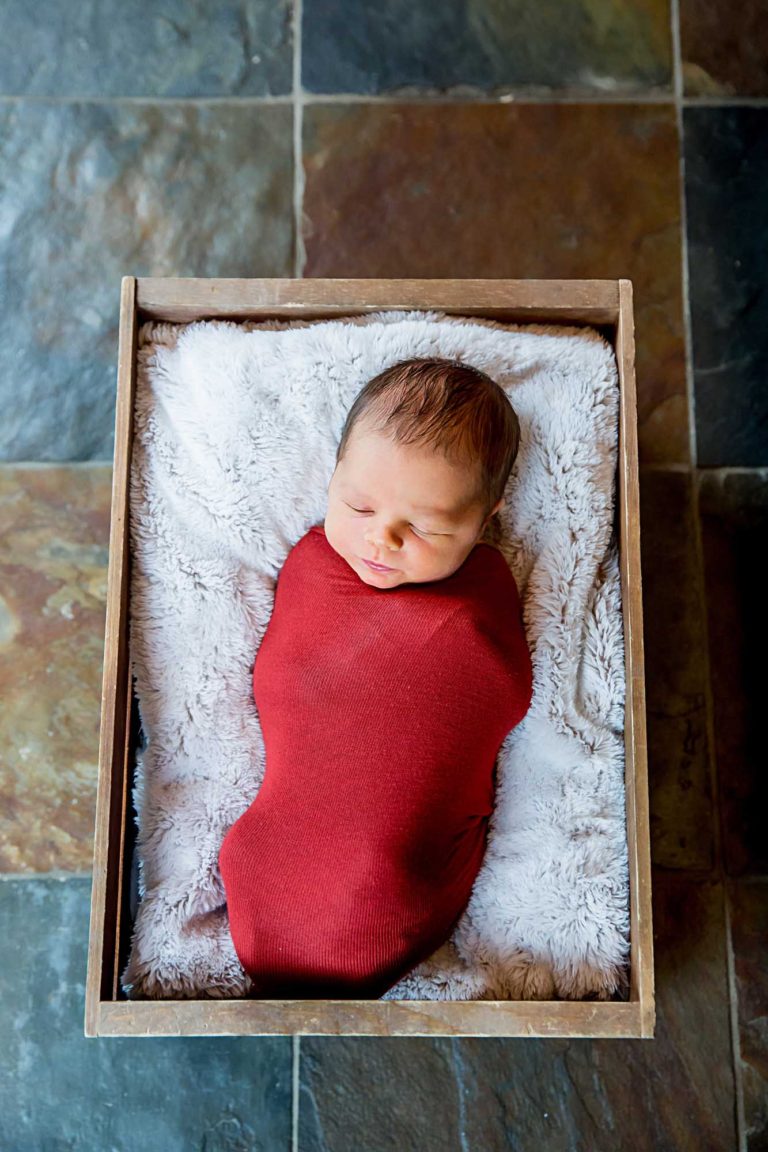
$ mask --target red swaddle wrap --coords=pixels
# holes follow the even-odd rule
[[[366,584],[328,542],[322,525],[315,525],[291,549],[278,577],[272,614],[256,656],[252,685],[266,751],[265,776],[254,802],[226,833],[219,856],[233,942],[241,963],[254,982],[254,996],[289,998],[377,998],[447,940],[467,903],[482,861],[494,795],[496,758],[504,738],[528,711],[532,690],[532,670],[515,580],[502,554],[489,544],[477,544],[457,571],[445,579],[384,589]]]

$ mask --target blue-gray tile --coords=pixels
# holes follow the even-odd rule
[[[440,4],[407,0],[390,0],[386,4],[357,3],[352,0],[303,0],[302,39],[302,84],[313,93],[419,93],[451,89],[465,93],[513,90],[605,93],[671,92],[670,18],[667,0],[634,0],[630,3],[557,0],[551,4],[504,3],[499,0],[445,0]]]
[[[285,277],[294,273],[292,110],[286,105],[149,103],[99,104],[13,101],[0,104],[0,163],[2,194],[0,219],[0,460],[103,460],[112,458],[120,281],[122,276]]]
[[[687,107],[684,112],[684,142],[690,294],[695,392],[697,459],[699,466],[768,466],[768,327],[768,127],[768,107]]]
[[[290,1037],[208,1038],[84,1038],[83,1027],[90,884],[89,878],[0,880],[0,1018],[3,1041],[0,1051],[0,1149],[17,1152],[39,1150],[182,1152],[200,1148],[208,1152],[274,1152],[291,1147],[292,1045]]]
[[[657,981],[657,1026],[655,1040],[562,1040],[558,1039],[303,1037],[301,1041],[299,1143],[302,1152],[384,1152],[406,1147],[428,1152],[469,1149],[524,1152],[690,1152],[736,1152],[735,1091],[732,1068],[723,899],[721,884],[657,870],[654,875],[654,927]]]
[[[163,0],[162,4],[149,5],[142,0],[85,0],[79,3],[47,3],[43,12],[21,0],[5,0],[1,6],[3,31],[0,43],[0,95],[30,95],[101,98],[142,96],[173,97],[288,95],[292,89],[292,0],[219,0],[214,4],[191,3],[187,0]]]

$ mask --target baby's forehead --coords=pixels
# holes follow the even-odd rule
[[[475,453],[468,456],[450,455],[423,441],[399,442],[372,429],[356,436],[352,452],[345,453],[337,476],[343,485],[358,490],[359,494],[373,497],[378,492],[391,493],[393,477],[404,498],[422,501],[425,509],[446,514],[463,514],[482,498],[478,488],[482,473],[480,457]],[[436,464],[439,468],[420,472],[417,466],[423,463]],[[416,474],[409,475],[410,466],[416,462]],[[443,488],[443,500],[439,496],[437,488]]]

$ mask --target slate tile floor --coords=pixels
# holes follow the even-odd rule
[[[736,11],[723,0],[553,0],[354,3],[350,0],[223,0],[215,5],[117,0],[42,7],[4,0],[0,52],[0,873],[1,1150],[369,1150],[762,1149],[768,1146],[768,862],[762,712],[767,623],[761,555],[768,521],[768,323],[768,45],[762,0],[745,0]],[[107,559],[119,278],[138,275],[631,277],[635,285],[643,564],[659,1031],[654,1042],[329,1038],[84,1040],[82,1027]]]

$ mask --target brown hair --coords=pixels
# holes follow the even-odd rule
[[[485,503],[485,516],[502,496],[519,449],[520,429],[517,414],[502,387],[482,371],[461,361],[438,358],[413,358],[396,363],[368,381],[359,392],[347,414],[336,453],[336,464],[342,459],[352,429],[361,419],[373,431],[386,433],[399,443],[422,443],[433,447],[453,463],[470,464],[479,460],[481,469],[478,497]]]

